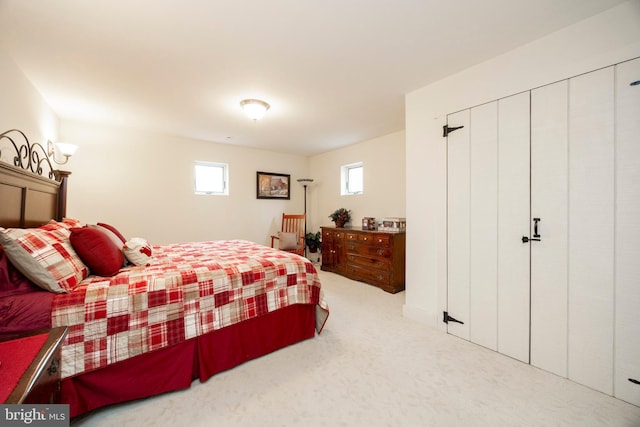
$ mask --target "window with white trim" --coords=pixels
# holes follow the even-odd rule
[[[363,188],[364,168],[362,162],[355,163],[341,166],[341,195],[345,195],[362,194],[364,189]]]
[[[197,161],[194,164],[194,188],[195,194],[212,195],[229,195],[228,170],[228,164],[220,163]]]

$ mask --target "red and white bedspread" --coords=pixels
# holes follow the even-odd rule
[[[88,276],[72,293],[55,295],[52,310],[52,327],[69,326],[69,331],[62,348],[62,378],[86,372],[144,353],[163,348],[226,326],[294,304],[316,304],[316,331],[320,332],[329,314],[315,267],[306,258],[246,241],[233,240],[153,246],[153,261],[148,267],[125,267],[114,277]]]

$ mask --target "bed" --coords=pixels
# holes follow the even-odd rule
[[[69,173],[53,170],[47,157],[32,154],[43,147],[29,142],[22,132],[14,130],[0,134],[0,278],[0,339],[43,328],[67,326],[68,332],[62,346],[60,402],[69,404],[71,417],[108,405],[190,387],[193,380],[205,381],[215,374],[287,346],[313,337],[322,330],[329,313],[316,269],[311,262],[300,256],[242,240],[199,242],[153,245],[143,239],[122,235],[116,226],[104,223],[90,224],[66,217],[66,196]],[[1,144],[3,139],[16,147],[12,165],[6,163],[6,151]]]

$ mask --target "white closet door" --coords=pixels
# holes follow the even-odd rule
[[[530,244],[522,242],[522,236],[529,236],[530,206],[530,93],[527,92],[498,100],[498,213],[497,217],[498,255],[497,310],[498,352],[529,363],[530,253]],[[492,258],[488,260],[493,273],[495,266]],[[486,199],[490,204],[494,199]]]
[[[567,378],[567,350],[568,234],[568,82],[566,80],[531,91],[531,209],[532,217],[539,218],[538,231],[541,241],[531,243],[531,364]],[[532,225],[531,236],[534,231]]]
[[[524,361],[529,362],[529,245],[522,243],[521,238],[529,233],[529,92],[482,105],[448,116],[448,123],[452,126],[465,125],[464,129],[456,131],[448,136],[448,225],[449,251],[448,272],[449,278],[448,313],[465,324],[449,323],[448,332],[478,344]]]
[[[447,310],[449,315],[465,323],[448,322],[447,331],[452,334],[464,339],[469,340],[469,267],[470,245],[469,235],[470,217],[470,182],[469,115],[469,110],[448,115],[448,124],[453,127],[465,126],[447,135],[447,168],[448,204],[447,208],[448,236],[448,264],[447,273],[448,277]]]
[[[449,312],[465,324],[449,324],[449,331],[469,340],[640,406],[640,334],[640,172],[640,83],[640,63],[638,59],[576,77],[448,116],[450,125],[465,125],[465,130],[449,136],[448,238]],[[522,245],[521,236],[534,237],[534,218],[540,219],[536,228],[541,240]]]
[[[497,192],[498,174],[498,140],[497,101],[471,108],[470,117],[470,274],[470,341],[497,351],[497,274],[498,196]]]
[[[569,102],[569,290],[568,375],[570,379],[608,394],[613,394],[612,374],[613,370],[614,296],[614,88],[614,68],[610,67],[570,79]]]
[[[640,385],[629,381],[630,378],[640,381],[640,85],[630,86],[631,82],[640,81],[640,59],[635,60],[616,66],[616,214],[615,313],[615,352],[614,395],[623,400],[640,406]]]

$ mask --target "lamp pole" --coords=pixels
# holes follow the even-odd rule
[[[307,211],[307,186],[314,181],[310,178],[302,178],[297,180],[297,181],[303,185],[304,189],[304,215],[305,219],[304,228],[304,240],[305,238],[304,250],[305,258],[307,254],[306,238],[307,230],[307,215],[306,217]]]

